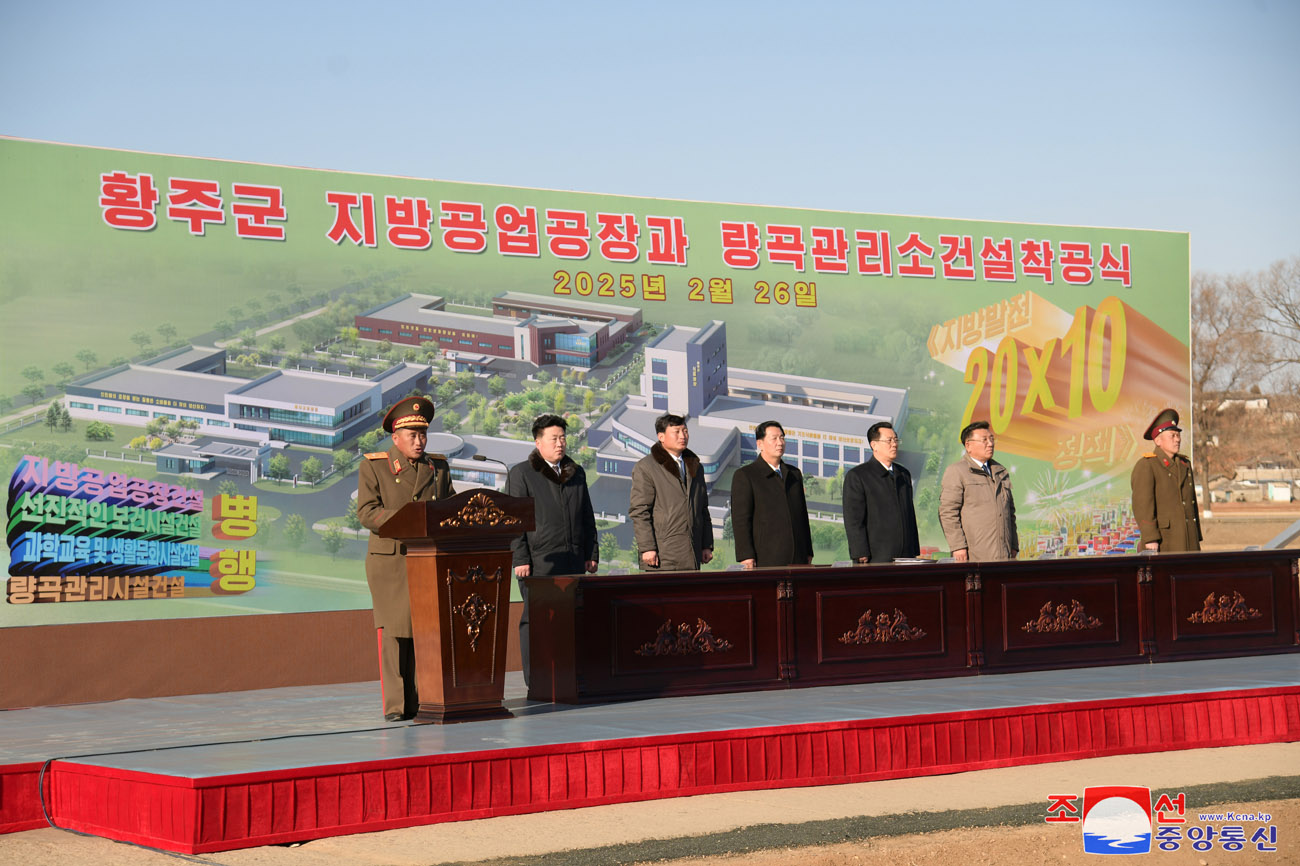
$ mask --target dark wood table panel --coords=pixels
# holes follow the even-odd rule
[[[530,698],[574,702],[866,682],[1300,651],[1300,550],[1214,553],[1142,555],[1006,562],[762,569],[747,571],[529,578],[532,632]]]

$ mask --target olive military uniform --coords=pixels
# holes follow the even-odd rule
[[[394,444],[388,450],[366,454],[358,473],[357,515],[362,525],[371,531],[366,558],[366,575],[373,603],[375,627],[381,630],[380,676],[385,716],[411,717],[419,709],[415,681],[415,663],[404,544],[398,540],[378,537],[376,530],[406,503],[446,498],[454,495],[448,463],[442,455],[425,453],[414,461],[403,455]],[[392,408],[384,420],[384,429],[390,431],[406,427],[424,430],[433,414],[431,401],[426,398],[408,398]]]
[[[1132,470],[1131,480],[1133,512],[1141,532],[1140,545],[1157,542],[1161,552],[1200,550],[1201,531],[1191,462],[1179,453],[1170,458],[1158,450],[1143,455]]]
[[[447,462],[438,455],[425,455],[413,463],[393,448],[385,452],[368,453],[359,470],[357,512],[362,525],[371,531],[366,560],[366,576],[373,602],[375,627],[382,630],[381,678],[385,714],[398,713],[411,716],[419,707],[415,696],[411,615],[406,570],[405,545],[397,540],[378,537],[375,531],[405,503],[446,498],[454,494]],[[402,654],[410,654],[410,659],[401,659]]]
[[[1168,435],[1163,444],[1142,456],[1132,470],[1131,479],[1133,513],[1140,531],[1140,545],[1157,544],[1160,552],[1199,551],[1202,536],[1199,524],[1199,508],[1196,497],[1191,462],[1181,454],[1167,452],[1178,449],[1178,440]],[[1159,442],[1163,433],[1181,433],[1178,414],[1173,408],[1160,411],[1145,432],[1144,439]]]

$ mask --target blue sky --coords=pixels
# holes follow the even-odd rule
[[[811,2],[500,3],[174,2],[2,2],[0,15],[0,133],[34,139],[319,168],[623,194],[934,216],[1189,231],[1193,269],[1249,272],[1300,252],[1300,5],[1287,2],[887,3]]]

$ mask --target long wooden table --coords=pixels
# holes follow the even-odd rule
[[[1300,651],[1300,550],[1114,556],[1030,561],[779,568],[741,571],[530,578],[531,661],[529,698],[567,703],[1151,662]]]

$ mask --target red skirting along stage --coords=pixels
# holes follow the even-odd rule
[[[506,698],[515,718],[448,726],[366,726],[374,716],[374,697],[352,685],[17,711],[5,714],[0,731],[29,731],[28,749],[43,745],[87,753],[98,742],[105,747],[99,756],[53,760],[46,773],[47,807],[57,826],[191,854],[465,819],[706,793],[857,782],[1132,753],[1300,740],[1300,674],[1293,655],[1269,656],[663,699],[583,706],[529,703],[516,676]],[[27,761],[2,768],[4,826],[11,831],[42,825],[34,778],[41,764]],[[101,739],[76,742],[58,736],[60,725],[98,731]],[[139,750],[144,725],[158,726],[152,749]],[[314,715],[320,720],[289,725],[280,720]],[[130,704],[128,715],[114,718],[118,704]]]

